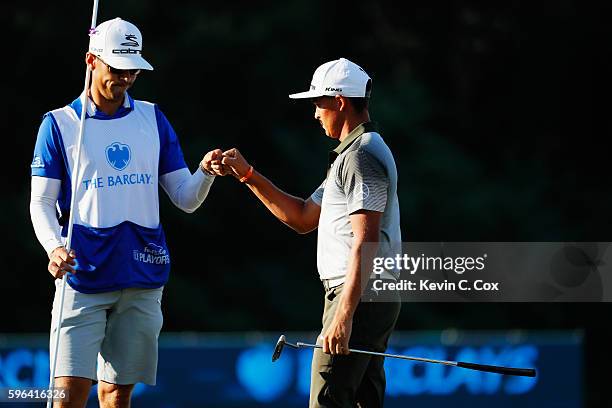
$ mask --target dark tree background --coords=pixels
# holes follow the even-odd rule
[[[193,171],[204,153],[214,148],[239,147],[256,168],[290,193],[307,197],[325,177],[326,152],[336,144],[324,136],[309,104],[288,100],[287,94],[306,89],[317,65],[342,56],[359,63],[373,78],[372,115],[396,157],[400,178],[400,198],[403,236],[405,241],[610,241],[611,190],[606,139],[610,137],[611,9],[608,3],[568,1],[500,1],[332,2],[323,0],[179,2],[101,0],[98,22],[119,16],[136,24],[144,34],[144,55],[156,69],[141,75],[131,93],[134,97],[158,103],[178,132],[188,165]],[[173,259],[173,271],[165,292],[165,331],[313,330],[319,327],[322,291],[316,275],[316,235],[299,236],[273,218],[245,187],[230,178],[217,178],[206,202],[195,214],[181,213],[162,192],[161,213]],[[5,265],[2,283],[0,332],[43,332],[48,330],[53,284],[46,270],[47,257],[35,238],[29,217],[29,166],[41,115],[72,100],[82,91],[91,7],[90,1],[60,1],[42,3],[26,1],[3,6],[4,56],[2,133],[10,149],[4,157],[7,190],[2,205]],[[604,376],[610,360],[609,304],[427,304],[405,304],[397,329],[583,329],[585,335],[587,405],[600,407],[606,402]]]

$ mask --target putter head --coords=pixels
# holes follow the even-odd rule
[[[281,335],[278,340],[275,347],[272,358],[272,362],[274,362],[278,360],[286,343],[286,339],[284,335]]]

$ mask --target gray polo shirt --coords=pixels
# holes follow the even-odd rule
[[[353,235],[349,216],[360,209],[382,212],[379,250],[377,256],[394,256],[401,243],[399,204],[397,194],[397,170],[392,153],[371,123],[363,123],[353,130],[330,155],[330,166],[325,180],[311,196],[312,200],[321,206],[321,210],[318,228],[317,259],[318,270],[321,279],[333,279],[335,284],[342,283],[346,274],[350,252],[353,242]],[[383,274],[383,278],[392,276]]]

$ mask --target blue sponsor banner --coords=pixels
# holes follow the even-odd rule
[[[582,408],[582,335],[578,332],[459,332],[450,330],[441,332],[394,332],[388,352],[428,358],[518,367],[532,367],[538,370],[537,378],[503,376],[436,364],[387,359],[385,365],[387,378],[386,407],[417,406],[421,408],[437,407],[451,403],[455,406],[513,408],[520,404],[521,408],[542,407]],[[168,333],[161,335],[157,386],[151,387],[140,384],[135,388],[133,406],[161,407],[307,407],[312,351],[308,349],[294,350],[286,347],[279,361],[272,363],[271,357],[278,335],[257,333],[229,334]],[[47,385],[49,369],[48,340],[45,335],[13,336],[0,336],[0,388],[43,387]],[[287,340],[311,342],[317,337],[314,333],[286,333]],[[93,389],[90,407],[97,406]]]

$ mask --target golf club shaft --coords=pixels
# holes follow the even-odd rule
[[[394,358],[417,361],[432,363],[442,364],[456,367],[457,363],[448,361],[431,359],[416,357],[377,352],[354,349],[349,349],[349,351],[353,353],[358,353],[378,356]],[[321,349],[324,348],[320,345],[297,342],[296,345],[301,348],[302,347],[308,347]]]
[[[76,159],[75,157],[71,177],[71,197],[66,246],[67,251],[70,252],[74,220],[74,209],[77,195],[76,191],[78,187],[78,180],[82,141],[83,138],[88,96],[87,93],[91,75],[91,69],[88,64],[86,70],[85,81],[83,94],[81,100],[81,110],[79,131],[77,140]],[[63,308],[67,278],[65,273],[62,279],[60,293],[60,299],[58,307],[58,314],[55,332],[54,347],[50,370],[49,395],[53,396],[53,389],[55,385],[55,376],[59,345],[60,333],[63,317]],[[94,0],[89,35],[96,27],[98,8],[98,0]],[[53,404],[53,400],[51,396],[47,401],[47,408],[51,408]]]
[[[350,352],[386,357],[415,361],[453,366],[480,371],[502,374],[520,376],[535,377],[536,373],[534,369],[530,369],[507,367],[496,366],[463,362],[448,361],[401,355],[354,349],[349,349]],[[297,342],[296,344],[297,348],[306,347],[322,349],[323,347],[319,345]]]

